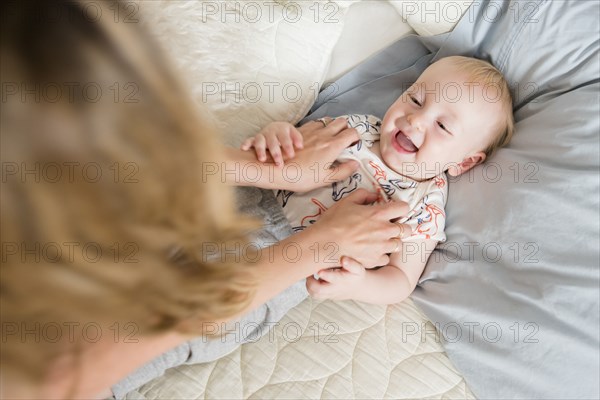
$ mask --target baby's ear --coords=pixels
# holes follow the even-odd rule
[[[447,173],[451,176],[456,177],[464,173],[479,164],[483,163],[486,158],[486,154],[483,152],[477,152],[465,158],[458,164],[453,165],[448,168]]]

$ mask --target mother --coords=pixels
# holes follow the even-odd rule
[[[368,267],[385,263],[387,254],[397,247],[399,228],[389,221],[405,213],[405,205],[366,206],[375,195],[357,192],[326,212],[319,222],[268,252],[261,250],[241,261],[227,251],[217,257],[202,250],[245,244],[256,223],[234,211],[230,189],[225,183],[299,190],[280,170],[260,165],[267,179],[250,183],[241,175],[215,173],[215,167],[228,171],[248,165],[247,153],[221,149],[211,128],[200,119],[159,51],[135,25],[114,22],[111,16],[120,4],[94,3],[104,11],[92,18],[80,3],[40,1],[18,5],[2,4],[1,44],[2,90],[1,146],[2,164],[2,278],[1,282],[2,334],[1,372],[3,397],[54,398],[95,396],[140,365],[193,336],[203,334],[204,321],[224,321],[248,312],[294,283],[323,267],[324,247],[334,239],[340,255],[353,257]],[[314,167],[334,160],[344,147],[356,139],[356,132],[340,124],[310,123],[301,128],[305,136],[305,148],[295,156],[302,173],[301,190],[324,184],[326,175],[314,181]],[[279,250],[293,240],[301,255],[293,264]],[[347,164],[332,172],[335,179],[347,177],[355,166]]]

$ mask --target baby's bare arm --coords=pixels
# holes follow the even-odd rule
[[[400,302],[407,298],[415,288],[429,258],[437,243],[435,240],[417,240],[403,243],[401,251],[391,255],[389,264],[376,270],[367,270],[364,279],[364,284],[353,298],[356,300],[377,304],[392,304]]]

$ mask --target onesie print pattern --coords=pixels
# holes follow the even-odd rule
[[[359,188],[378,193],[379,197],[377,203],[398,200],[408,203],[410,211],[406,217],[401,218],[398,222],[408,224],[412,231],[411,235],[403,240],[432,239],[441,242],[445,241],[445,206],[447,197],[448,183],[446,175],[443,173],[429,180],[418,182],[400,174],[388,167],[373,150],[373,146],[379,146],[381,120],[371,115],[347,115],[348,124],[359,132],[360,141],[345,149],[337,161],[357,160],[361,168],[345,180],[305,193],[300,193],[284,190],[275,191],[277,200],[282,207],[285,215],[295,232],[299,232],[317,221],[320,216],[331,206]]]

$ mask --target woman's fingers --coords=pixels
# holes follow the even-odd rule
[[[388,246],[387,247],[386,251],[389,253],[395,253],[399,252],[402,248],[402,241],[401,239],[397,237],[393,237],[387,241]]]
[[[343,149],[348,147],[360,140],[360,137],[357,130],[354,128],[349,128],[345,127],[347,128],[339,132],[336,136],[336,145]]]
[[[388,247],[387,248],[387,253],[396,253],[401,251],[402,249],[403,240],[411,236],[412,234],[412,229],[409,225],[405,224],[395,224],[398,230],[396,236],[391,237],[387,242]]]
[[[310,121],[306,123],[297,128],[303,136],[304,135],[308,133],[320,129],[318,128],[322,128],[325,126],[319,121]]]
[[[397,219],[406,215],[409,211],[407,203],[400,201],[392,201],[382,204],[378,204],[374,205],[374,209],[376,216],[389,221]]]
[[[346,118],[338,118],[330,121],[326,119],[328,125],[324,128],[326,132],[330,134],[331,135],[336,135],[343,131],[343,130],[348,129],[348,122]]]
[[[357,161],[352,160],[337,164],[335,167],[332,167],[332,171],[327,178],[328,178],[327,183],[332,183],[341,181],[346,179],[355,172],[357,171],[360,165]]]
[[[375,264],[377,266],[384,266],[389,264],[390,261],[390,257],[386,254],[382,254],[378,259]]]
[[[295,128],[291,128],[290,136],[293,144],[296,148],[301,149],[303,148],[303,137],[299,130]]]
[[[298,128],[303,135],[317,131],[320,136],[326,135],[329,136],[334,136],[336,135],[348,127],[348,122],[346,118],[338,118],[334,119],[330,117],[324,117],[318,120],[311,121],[303,125]]]
[[[412,235],[412,228],[407,224],[396,224],[398,225],[400,229],[400,233],[398,237],[401,239],[405,239]]]
[[[371,192],[364,189],[358,189],[347,196],[348,201],[361,205],[370,204],[376,201],[378,197],[377,193]]]
[[[322,228],[332,232],[326,237],[335,237],[341,255],[352,257],[365,267],[369,268],[380,265],[386,265],[389,261],[387,254],[401,251],[401,237],[410,231],[396,223],[390,222],[392,218],[403,217],[408,208],[406,204],[399,202],[391,202],[383,204],[371,204],[378,198],[377,194],[362,190],[357,190],[350,195],[336,203],[322,215],[316,225],[322,224]]]
[[[412,232],[411,227],[406,224],[395,224],[397,227],[397,231],[396,236],[391,237],[387,242],[388,245],[387,250],[388,253],[395,253],[401,251],[402,247],[403,240],[411,236]]]

